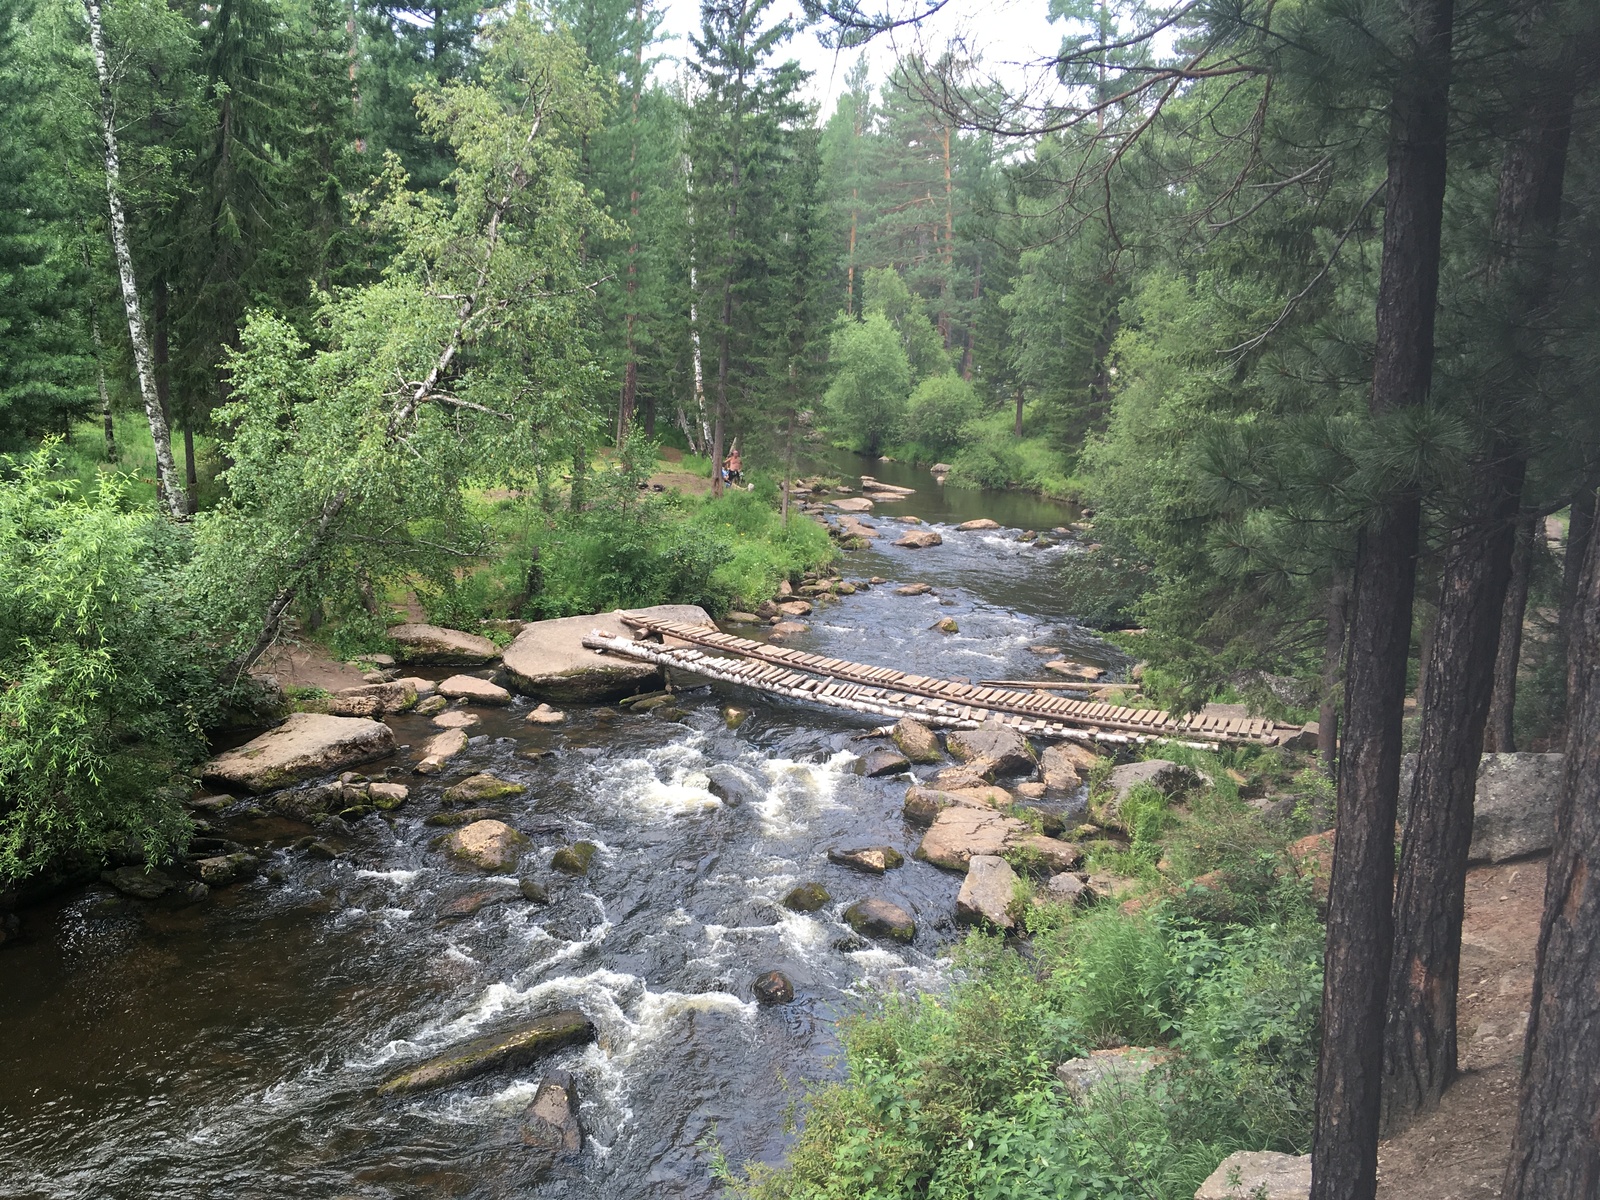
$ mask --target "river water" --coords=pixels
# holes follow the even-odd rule
[[[524,709],[480,710],[488,738],[431,779],[406,777],[412,798],[392,815],[364,819],[338,840],[342,858],[316,862],[290,848],[305,828],[265,817],[230,826],[228,835],[257,845],[270,872],[186,909],[144,905],[97,886],[24,913],[25,939],[0,954],[0,1197],[97,1197],[698,1197],[716,1195],[708,1147],[715,1140],[735,1163],[782,1157],[785,1109],[804,1083],[836,1072],[833,1022],[879,988],[938,988],[959,880],[911,858],[918,836],[898,815],[906,780],[867,780],[851,772],[867,721],[718,686],[684,694],[677,718],[573,706],[566,726],[533,730]],[[1072,520],[1069,510],[1030,497],[940,489],[920,470],[841,458],[831,464],[919,488],[917,496],[869,517],[889,536],[842,561],[844,577],[928,581],[937,593],[908,599],[879,586],[817,612],[792,646],[924,674],[1027,678],[1039,673],[1028,645],[1046,641],[1082,661],[1117,666],[1117,654],[1070,620],[1056,574],[1069,545],[1038,551],[1015,541],[1017,530],[961,534],[947,526],[977,516],[1043,529]],[[462,921],[440,921],[443,905],[485,884],[445,865],[424,822],[448,782],[480,769],[527,784],[527,795],[501,804],[538,847],[524,862],[543,869],[555,847],[583,837],[601,847],[586,879],[548,875],[551,904],[495,904]],[[402,1067],[515,1017],[575,1005],[597,1025],[598,1041],[526,1068],[399,1101],[376,1098],[373,1087]],[[521,1115],[549,1066],[574,1072],[588,1141],[576,1169],[549,1176],[521,1140]],[[913,911],[919,931],[911,946],[861,941],[838,917],[848,903],[875,894]],[[902,850],[908,864],[879,878],[827,863],[828,848],[888,843]],[[943,546],[917,551],[889,547],[899,512],[921,516],[946,534]],[[790,976],[797,999],[781,1008],[756,1005],[750,983],[768,968]],[[788,912],[778,901],[792,886],[821,880],[835,902],[813,916]],[[708,771],[742,775],[751,798],[730,808],[708,791]],[[390,717],[400,742],[419,747],[432,730],[425,718]],[[753,710],[736,732],[726,729],[720,709],[731,701]],[[942,616],[958,619],[955,636],[928,630]],[[517,753],[540,747],[556,752],[533,762]]]

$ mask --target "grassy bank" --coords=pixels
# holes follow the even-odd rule
[[[953,950],[951,986],[940,995],[885,995],[840,1026],[847,1079],[811,1090],[802,1108],[803,1126],[785,1166],[738,1171],[720,1166],[737,1193],[755,1200],[852,1200],[896,1197],[1187,1200],[1222,1158],[1237,1149],[1308,1149],[1321,977],[1322,932],[1309,886],[1287,862],[1285,847],[1305,826],[1293,816],[1267,827],[1238,793],[1285,786],[1315,803],[1326,789],[1274,752],[1227,751],[1206,764],[1215,782],[1177,807],[1148,792],[1126,814],[1132,838],[1102,840],[1088,846],[1090,869],[1119,877],[1118,894],[1085,908],[1018,895],[1031,937],[1011,944],[975,931]],[[1057,1081],[1055,1065],[1096,1050],[1127,1045],[1157,1049],[1157,1065],[1141,1077],[1115,1077],[1080,1096]]]

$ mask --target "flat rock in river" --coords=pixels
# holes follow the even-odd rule
[[[494,683],[468,675],[454,675],[440,683],[438,689],[440,694],[452,700],[460,700],[470,704],[505,706],[510,704],[512,698],[510,692]]]
[[[865,497],[856,497],[831,501],[830,506],[841,512],[852,513],[871,512],[875,506],[873,501]]]
[[[906,548],[928,548],[942,544],[942,536],[936,531],[929,529],[912,529],[893,542],[894,546]]]
[[[1014,929],[1015,920],[1010,911],[1015,895],[1018,878],[1009,863],[997,856],[978,855],[972,857],[956,902],[957,920],[976,923],[985,922],[1004,930]]]
[[[1070,742],[1049,745],[1040,755],[1040,772],[1043,786],[1048,793],[1062,794],[1074,791],[1087,779],[1089,773],[1098,762],[1098,757],[1083,747]]]
[[[504,652],[503,663],[511,687],[525,694],[554,700],[590,703],[619,698],[659,684],[662,673],[652,664],[605,654],[583,647],[582,639],[593,631],[633,641],[635,631],[624,622],[621,610],[605,614],[554,619],[528,623]],[[628,611],[628,615],[695,625],[712,625],[711,617],[701,608],[691,605],[665,605]]]
[[[463,752],[468,746],[468,736],[464,729],[456,728],[447,730],[430,738],[424,747],[424,757],[414,769],[417,774],[429,775],[439,772],[448,759]]]
[[[491,663],[501,656],[493,641],[479,635],[428,624],[407,623],[390,627],[386,633],[395,644],[400,662],[438,665],[479,666]]]
[[[446,804],[476,804],[489,800],[521,795],[527,791],[526,785],[501,779],[491,773],[483,772],[468,777],[446,790],[442,798]]]
[[[487,1036],[432,1059],[386,1082],[379,1090],[382,1094],[405,1094],[458,1083],[496,1069],[520,1067],[543,1055],[567,1046],[592,1041],[595,1034],[593,1025],[584,1014],[576,1010],[564,1010],[537,1018],[509,1031]]]
[[[886,870],[900,867],[904,861],[903,856],[894,848],[887,846],[852,849],[829,849],[827,856],[829,861],[837,865],[847,866],[876,874],[883,874]]]
[[[961,805],[951,805],[940,810],[924,836],[916,856],[943,868],[965,871],[973,856],[1001,856],[1018,851],[1036,854],[1043,865],[1056,872],[1069,870],[1081,861],[1081,852],[1076,845],[1038,834],[1024,822],[996,811]]]
[[[960,531],[982,531],[999,529],[1001,527],[998,522],[987,518],[981,518],[961,523],[955,527]]]
[[[314,713],[294,713],[281,725],[212,760],[202,770],[202,778],[211,785],[262,793],[390,754],[395,750],[394,735],[387,725],[371,719],[343,717]]]
[[[408,679],[349,687],[334,693],[327,702],[327,710],[331,715],[376,718],[392,712],[403,712],[416,706],[420,693],[412,681]]]
[[[575,1083],[570,1073],[558,1070],[547,1074],[541,1082],[533,1100],[526,1111],[522,1141],[528,1145],[558,1158],[572,1158],[583,1149],[583,1134],[578,1119],[578,1096]]]

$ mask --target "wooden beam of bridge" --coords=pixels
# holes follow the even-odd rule
[[[971,728],[991,719],[1036,736],[1117,743],[1175,740],[1205,745],[1248,743],[1273,744],[1299,727],[1280,727],[1264,719],[1209,717],[1199,714],[1175,718],[1163,710],[1143,709],[919,675],[778,647],[723,633],[717,627],[622,618],[638,631],[672,640],[662,645],[594,634],[584,639],[585,646],[793,698],[895,719],[906,715],[942,727]]]

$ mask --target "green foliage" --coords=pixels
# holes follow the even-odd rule
[[[38,456],[12,465],[0,486],[0,881],[19,879],[59,856],[78,854],[93,859],[134,846],[153,862],[182,846],[191,827],[180,803],[163,785],[203,749],[202,729],[218,714],[218,661],[184,594],[185,549],[181,533],[149,509],[131,508],[118,477],[106,477],[92,494],[53,477],[60,467],[52,442]]]
[[[889,320],[880,313],[871,312],[861,321],[844,318],[833,334],[830,357],[835,374],[824,399],[833,427],[848,438],[855,449],[874,455],[898,435],[906,414],[906,405],[911,383],[911,372],[905,349]]]
[[[942,339],[927,316],[923,300],[911,292],[898,271],[893,266],[866,271],[862,291],[862,309],[865,316],[882,315],[894,329],[909,363],[912,383],[917,383],[949,372],[951,364]]]
[[[936,452],[951,450],[962,443],[964,427],[980,415],[980,403],[973,386],[952,372],[923,379],[911,394],[905,427],[906,437]]]
[[[1239,1148],[1303,1149],[1308,1135],[1320,977],[1320,933],[1305,909],[1289,924],[1210,931],[1163,909],[1133,918],[1111,907],[1037,927],[1031,956],[1023,958],[992,937],[974,933],[956,952],[956,977],[945,995],[885,997],[841,1026],[849,1078],[811,1092],[802,1131],[784,1169],[752,1167],[737,1187],[756,1200],[913,1197],[1144,1198],[1186,1200],[1219,1159]],[[1075,1102],[1053,1078],[1053,1065],[1101,1044],[1171,1045],[1177,1052],[1139,1081],[1114,1080]]]

